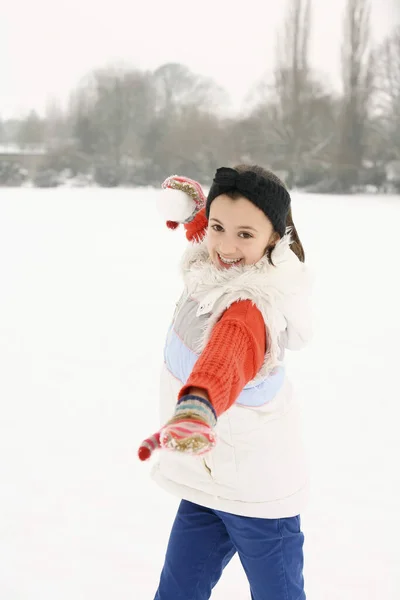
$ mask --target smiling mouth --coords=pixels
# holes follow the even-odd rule
[[[242,259],[243,258],[231,259],[227,259],[223,257],[217,252],[218,257],[223,264],[230,265],[238,264]]]

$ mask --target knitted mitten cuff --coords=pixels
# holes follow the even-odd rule
[[[214,428],[217,422],[217,416],[211,403],[205,399],[195,395],[189,394],[184,396],[178,401],[173,419],[179,419],[192,418],[200,420],[206,423],[209,427]]]

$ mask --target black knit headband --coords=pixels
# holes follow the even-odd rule
[[[210,206],[212,202],[217,196],[234,191],[238,192],[247,199],[264,212],[271,222],[275,230],[282,238],[285,233],[286,227],[286,220],[291,200],[289,193],[283,186],[272,180],[266,178],[251,171],[247,171],[240,173],[234,169],[226,167],[222,167],[217,170],[207,198],[206,211],[207,218],[209,218]]]

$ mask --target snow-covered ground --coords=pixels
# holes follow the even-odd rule
[[[0,599],[7,600],[153,600],[171,525],[178,501],[157,488],[149,477],[150,466],[136,460],[137,445],[158,426],[157,387],[164,335],[180,288],[178,262],[185,243],[183,232],[166,230],[154,207],[156,191],[84,189],[40,190],[1,190],[0,195]],[[308,600],[398,600],[400,596],[400,488],[399,356],[400,316],[398,224],[400,220],[400,197],[338,197],[294,195],[294,218],[315,275],[315,339],[307,350],[290,356],[289,369],[304,409],[304,423],[313,485],[310,507],[303,517]],[[212,600],[249,600],[248,586],[238,560],[233,559],[215,590]]]

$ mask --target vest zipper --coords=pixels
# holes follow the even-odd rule
[[[212,472],[210,467],[207,464],[206,460],[204,458],[203,461],[205,467],[211,478],[213,478],[212,476]]]

